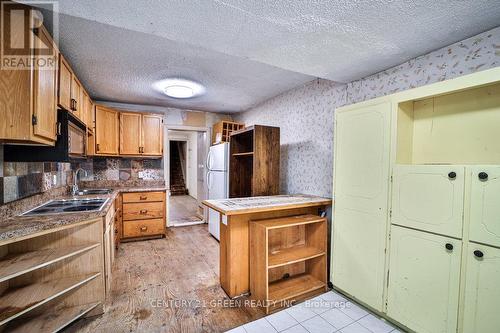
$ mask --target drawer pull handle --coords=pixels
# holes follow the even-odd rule
[[[481,172],[478,174],[478,178],[483,181],[486,181],[488,178],[488,174],[485,172]]]
[[[455,179],[456,177],[456,173],[454,172],[450,172],[448,175],[449,178],[451,179]]]
[[[454,247],[453,246],[451,243],[447,243],[445,246],[445,247],[448,251],[452,251]]]
[[[473,252],[475,257],[477,258],[481,258],[485,255],[484,254],[483,252],[479,250],[476,250]]]
[[[147,196],[140,196],[140,200],[147,200]]]
[[[142,231],[147,231],[147,226],[144,226],[139,229]]]
[[[147,210],[140,210],[140,214],[146,214],[147,212]]]

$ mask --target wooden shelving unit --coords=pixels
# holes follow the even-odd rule
[[[245,152],[241,153],[235,153],[231,156],[253,156],[254,153],[252,152]]]
[[[269,313],[296,301],[306,299],[326,290],[327,277],[326,266],[327,232],[327,225],[326,218],[313,215],[297,215],[288,217],[251,221],[250,226],[250,289],[252,298],[264,304],[265,312]]]
[[[29,320],[15,321],[6,326],[8,332],[24,333],[25,332],[58,332],[76,320],[84,316],[97,307],[100,303],[93,303],[67,307],[60,307],[44,313],[26,318]]]
[[[0,314],[0,326],[28,312],[41,306],[57,297],[69,292],[100,276],[100,273],[90,274],[90,275],[58,279],[35,283],[23,287],[17,288],[7,289],[0,299],[0,308],[2,311]]]
[[[302,274],[286,279],[276,281],[269,284],[269,300],[273,302],[281,302],[297,298],[305,294],[316,291],[320,290],[324,290],[325,286],[324,282],[316,278],[310,274]]]
[[[280,146],[280,129],[277,127],[254,125],[232,133],[230,137],[230,152],[229,197],[231,198],[272,195],[279,195],[279,189]]]
[[[60,227],[52,231],[45,231],[26,237],[0,241],[0,331],[32,332],[30,331],[56,332],[78,318],[102,313],[105,296],[104,292],[103,253],[103,222],[102,217],[72,225]]]
[[[75,256],[99,246],[99,243],[78,246],[49,249],[44,249],[22,253],[18,253],[12,254],[0,259],[0,282],[2,282],[15,277],[32,271],[58,262],[59,261]]]
[[[310,259],[324,255],[325,253],[324,249],[320,249],[313,246],[307,246],[299,246],[286,249],[269,254],[268,267],[271,268],[278,267],[295,263],[304,260]]]
[[[227,121],[220,121],[213,126],[212,131],[212,144],[217,144],[225,142],[229,142],[229,138],[232,132],[240,130],[244,128],[246,126],[242,123]],[[217,140],[218,134],[222,140],[218,141]]]

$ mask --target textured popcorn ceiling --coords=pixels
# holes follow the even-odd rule
[[[238,111],[311,79],[310,75],[341,82],[348,82],[396,65],[410,59],[497,26],[500,21],[500,0],[358,0],[309,0],[173,0],[165,1],[143,0],[59,0],[59,11],[70,16],[61,17],[61,47],[93,94],[100,98],[130,102],[192,107],[223,111]],[[197,80],[207,85],[210,92],[205,98],[176,104],[147,92],[152,80],[163,78],[170,74],[176,74]]]

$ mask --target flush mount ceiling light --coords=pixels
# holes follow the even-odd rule
[[[182,99],[186,99],[195,97],[201,95],[205,92],[205,88],[198,83],[190,80],[182,79],[167,79],[155,83],[154,85],[155,89],[172,98]]]

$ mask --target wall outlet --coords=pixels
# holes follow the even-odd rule
[[[52,175],[52,185],[55,185],[53,186],[57,185],[57,175]]]

